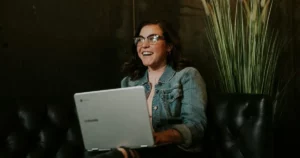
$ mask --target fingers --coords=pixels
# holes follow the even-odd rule
[[[163,137],[162,133],[155,133],[153,134],[154,138],[155,144],[158,144],[163,143]]]

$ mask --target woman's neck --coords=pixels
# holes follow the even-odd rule
[[[156,69],[153,69],[149,67],[148,69],[148,73],[149,81],[153,84],[157,84],[159,79],[165,70],[166,66],[167,65],[165,65],[161,67]]]

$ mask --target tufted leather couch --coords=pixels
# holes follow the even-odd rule
[[[0,158],[84,158],[84,149],[79,124],[76,115],[74,103],[72,97],[53,98],[42,98],[27,97],[23,98],[0,98],[1,102],[0,111]],[[271,157],[272,153],[271,148],[272,138],[271,127],[272,109],[266,96],[256,95],[234,94],[225,94],[221,95],[214,95],[210,100],[207,113],[208,117],[208,127],[206,133],[205,151],[208,157],[227,158],[264,158]]]
[[[27,97],[25,98],[1,98],[0,123],[0,158],[82,158],[84,153],[80,130],[75,113],[75,107],[71,99],[67,100],[60,98],[31,98]]]
[[[206,140],[207,138],[206,150],[210,156],[208,157],[227,158],[266,158],[273,157],[273,153],[272,146],[273,142],[272,135],[272,110],[271,101],[269,96],[249,94],[213,94],[211,96],[209,105],[207,110],[208,120],[208,126]]]

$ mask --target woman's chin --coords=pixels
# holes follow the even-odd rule
[[[147,67],[151,66],[153,64],[149,62],[143,62],[143,65]]]

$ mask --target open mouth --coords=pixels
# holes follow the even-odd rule
[[[142,55],[145,56],[150,56],[154,53],[152,52],[142,52]]]

